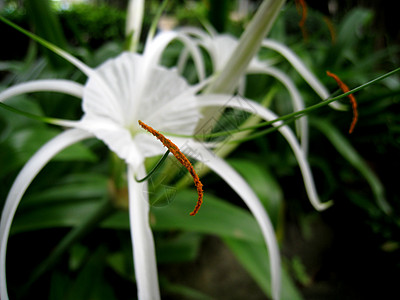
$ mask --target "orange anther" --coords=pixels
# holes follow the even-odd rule
[[[355,98],[352,93],[348,95],[352,106],[353,113],[353,117],[352,122],[350,126],[349,133],[351,134],[353,131],[358,119],[357,103]],[[335,80],[343,92],[346,93],[350,91],[347,85],[336,75],[328,71],[327,70],[327,75],[335,79]]]
[[[192,216],[196,215],[200,208],[202,204],[203,200],[203,193],[202,184],[198,176],[189,160],[187,158],[179,149],[173,142],[157,131],[151,127],[139,120],[138,122],[141,127],[149,132],[157,138],[176,158],[189,172],[193,178],[197,191],[198,195],[198,199],[196,205],[194,209],[190,214]]]

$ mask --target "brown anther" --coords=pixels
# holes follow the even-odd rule
[[[358,119],[358,115],[357,104],[355,97],[354,98],[353,94],[349,94],[348,97],[352,106],[353,113],[353,117],[352,122],[350,126],[349,133],[351,134],[353,131]],[[346,84],[336,75],[332,73],[329,71],[327,71],[327,75],[335,79],[335,80],[343,92],[346,93],[350,91],[350,90]]]
[[[138,122],[141,127],[156,137],[176,158],[189,172],[192,177],[193,177],[194,183],[196,187],[198,195],[198,199],[196,205],[194,209],[190,214],[192,216],[196,215],[200,208],[203,202],[203,186],[198,176],[189,160],[187,158],[179,149],[173,142],[157,131],[151,127],[139,120]]]

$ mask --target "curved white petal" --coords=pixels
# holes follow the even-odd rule
[[[1,92],[0,93],[0,102],[2,102],[9,98],[19,95],[27,93],[36,92],[58,92],[63,93],[74,96],[78,98],[83,98],[83,86],[75,82],[69,80],[57,79],[50,79],[48,80],[39,80],[22,83],[13,86]]]
[[[200,81],[205,78],[205,71],[204,66],[205,66],[200,50],[195,42],[189,38],[184,34],[174,31],[164,31],[156,36],[155,38],[147,43],[143,54],[146,59],[144,70],[151,70],[155,65],[159,64],[161,56],[165,49],[173,40],[177,40],[183,43],[185,47],[189,50],[194,62],[197,72]],[[144,73],[143,76],[144,80],[148,79],[148,73]]]
[[[304,64],[301,60],[291,49],[284,45],[276,41],[269,39],[267,39],[262,42],[262,46],[276,51],[286,58],[288,61],[314,90],[321,98],[323,100],[329,99],[330,94],[326,88],[318,79]],[[328,105],[338,110],[346,110],[348,107],[338,102],[333,102]]]
[[[223,179],[242,199],[246,204],[256,219],[260,227],[269,252],[271,278],[272,282],[272,291],[273,299],[280,299],[280,294],[281,284],[280,257],[278,245],[273,227],[268,215],[260,201],[245,180],[230,166],[223,160],[210,151],[205,148],[202,144],[190,141],[187,147],[183,149],[184,154],[190,156],[199,160],[206,165]]]
[[[68,61],[75,66],[80,70],[87,76],[91,76],[93,74],[94,70],[72,55],[58,47],[53,45],[49,45],[48,48],[56,53],[66,60]]]
[[[140,165],[136,174],[133,166],[128,166],[129,209],[131,234],[133,245],[135,273],[137,284],[139,300],[155,300],[160,299],[155,250],[153,238],[149,222],[149,203],[147,182],[139,183],[134,179],[135,175],[141,178],[146,175],[143,165]],[[137,150],[136,163],[143,159]]]
[[[260,73],[270,75],[274,77],[282,83],[286,88],[290,94],[293,105],[294,111],[300,111],[305,108],[303,99],[300,93],[295,85],[291,79],[284,73],[278,69],[273,67],[264,67],[262,68],[258,67],[256,68],[252,68],[248,73]],[[297,132],[300,137],[301,141],[301,145],[304,153],[306,154],[308,150],[308,121],[306,116],[304,116],[296,121],[296,128]]]
[[[29,185],[43,167],[47,164],[49,160],[62,150],[71,145],[79,141],[90,137],[91,133],[76,129],[71,129],[60,134],[48,142],[37,151],[21,170],[13,184],[5,202],[2,214],[0,228],[0,283],[1,299],[6,300],[8,299],[6,283],[6,250],[9,233],[13,218],[22,197]]]
[[[125,33],[127,37],[131,37],[130,46],[130,50],[134,52],[139,42],[141,31],[143,21],[144,7],[144,0],[130,0],[128,4]]]
[[[289,127],[285,125],[282,125],[282,122],[276,122],[272,125],[278,127],[279,132],[283,135],[291,147],[296,158],[303,176],[305,187],[310,201],[314,208],[320,211],[325,209],[332,205],[332,201],[321,203],[316,191],[312,174],[306,158],[295,136]],[[267,121],[272,121],[278,117],[271,111],[257,103],[248,99],[244,100],[238,97],[231,98],[231,96],[215,95],[205,95],[198,98],[199,107],[215,106],[230,107],[246,111],[257,115]]]
[[[252,19],[241,36],[238,44],[234,51],[216,79],[208,88],[206,92],[209,93],[230,93],[236,90],[240,78],[241,78],[248,68],[249,64],[259,50],[262,41],[271,28],[282,7],[286,0],[275,0],[273,1],[263,1]]]

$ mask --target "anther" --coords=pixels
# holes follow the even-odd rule
[[[352,106],[353,113],[353,117],[352,122],[350,126],[349,133],[351,134],[353,131],[358,119],[358,115],[357,104],[355,97],[354,98],[353,94],[349,94],[348,97]],[[346,84],[336,75],[328,71],[327,70],[327,75],[335,79],[335,80],[343,92],[346,93],[350,91],[350,90]]]
[[[172,141],[167,138],[159,132],[146,124],[139,120],[138,122],[141,127],[156,137],[175,157],[189,172],[192,177],[193,177],[194,183],[196,187],[198,195],[198,199],[196,205],[194,209],[190,214],[192,216],[196,215],[200,208],[203,202],[203,186],[198,176],[189,160],[187,158]]]

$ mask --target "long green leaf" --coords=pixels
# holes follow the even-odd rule
[[[271,296],[271,284],[270,286],[271,279],[269,271],[270,267],[269,266],[268,252],[265,246],[253,243],[243,241],[233,238],[224,238],[224,241],[247,271],[248,271],[264,292],[266,295]],[[281,300],[299,300],[303,298],[297,289],[284,268],[282,270],[282,291]]]
[[[158,231],[177,230],[182,230],[222,236],[234,237],[243,240],[263,244],[264,242],[259,228],[255,220],[248,211],[223,201],[207,192],[205,193],[204,202],[199,212],[196,216],[190,216],[189,213],[194,207],[197,196],[195,190],[183,190],[177,192],[170,205],[160,208],[153,207],[152,210],[151,224],[154,230]],[[121,212],[114,215],[105,221],[102,226],[109,228],[129,229],[129,218],[126,212]]]
[[[275,179],[269,171],[259,163],[246,159],[229,159],[229,163],[240,173],[249,184],[262,202],[268,213],[275,227],[277,226],[279,214],[283,204],[283,193],[279,185]]]
[[[382,184],[379,179],[350,143],[347,140],[334,126],[327,121],[319,119],[312,122],[313,126],[317,128],[322,132],[323,132],[328,139],[341,155],[354,167],[362,174],[369,184],[371,188],[376,200],[378,205],[386,214],[390,214],[393,210],[386,200],[384,194],[384,189]]]

